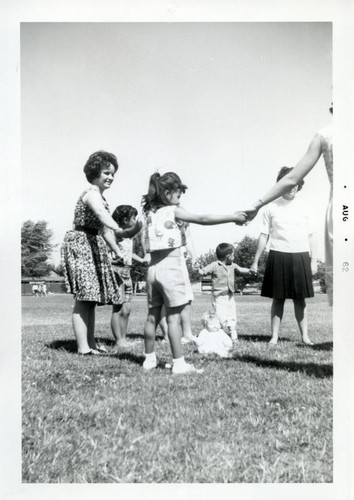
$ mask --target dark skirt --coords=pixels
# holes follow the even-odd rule
[[[308,252],[291,253],[287,253],[270,250],[267,261],[265,271],[261,293],[262,296],[278,299],[302,299],[315,296],[312,283],[311,262],[310,256]]]

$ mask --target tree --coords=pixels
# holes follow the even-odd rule
[[[209,264],[210,263],[216,260],[216,256],[215,251],[210,249],[209,251],[196,258],[196,262],[199,267],[202,268]],[[197,270],[193,268],[192,261],[192,260],[189,255],[187,255],[186,262],[187,267],[190,279],[192,283],[198,282],[200,280],[200,276]]]
[[[325,274],[325,263],[318,259],[317,262],[317,272],[313,275],[313,279],[317,281],[318,279],[320,287],[322,293],[326,293]]]
[[[57,265],[58,266],[52,265],[51,268],[58,276],[64,276],[64,269],[62,264],[61,263]]]
[[[234,260],[239,266],[249,268],[253,261],[255,255],[258,242],[258,238],[252,238],[249,236],[245,236],[236,246],[234,257]],[[237,288],[242,290],[246,284],[251,283],[261,283],[263,280],[267,255],[265,251],[260,258],[258,264],[258,270],[257,275],[244,275],[236,274]]]
[[[54,232],[47,227],[47,222],[43,220],[35,222],[28,220],[23,223],[21,230],[21,273],[23,277],[28,277],[39,278],[50,274],[52,267],[48,261],[51,256],[53,245],[51,241]]]

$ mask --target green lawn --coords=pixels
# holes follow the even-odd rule
[[[310,337],[317,344],[313,347],[301,346],[291,302],[286,303],[281,341],[277,347],[268,348],[270,300],[257,296],[236,296],[240,341],[232,359],[202,358],[192,345],[185,346],[185,358],[204,370],[203,374],[172,376],[163,364],[172,359],[167,345],[157,341],[157,353],[161,362],[158,369],[144,374],[141,366],[143,361],[143,327],[146,314],[146,296],[135,297],[128,333],[130,348],[122,354],[114,354],[110,329],[110,307],[97,308],[97,336],[106,346],[111,356],[82,358],[76,355],[71,323],[72,296],[57,295],[38,299],[23,296],[23,456],[23,481],[45,483],[176,482],[234,482],[238,483],[283,482],[332,482],[332,334],[331,311],[323,294],[308,301]],[[200,330],[200,316],[209,307],[210,295],[197,293],[192,308],[192,324],[194,332]]]

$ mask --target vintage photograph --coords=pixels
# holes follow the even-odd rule
[[[333,117],[336,105],[333,89],[333,22],[22,22],[20,27],[22,200],[21,243],[22,359],[22,483],[333,483],[333,223]]]

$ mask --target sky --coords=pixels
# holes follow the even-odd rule
[[[328,109],[332,99],[332,24],[327,22],[251,23],[21,23],[21,136],[22,158],[22,220],[46,220],[54,233],[53,242],[57,245],[53,255],[54,262],[59,263],[59,250],[66,231],[71,228],[76,200],[87,185],[82,169],[90,154],[100,149],[115,153],[120,164],[112,187],[104,193],[112,211],[118,204],[130,204],[140,209],[141,197],[147,192],[150,175],[155,172],[176,171],[188,188],[180,204],[190,212],[223,214],[246,209],[273,185],[278,171],[283,165],[292,166],[302,157],[315,133],[332,121]],[[309,205],[318,231],[319,258],[324,259],[324,218],[329,195],[329,185],[322,157],[307,178],[299,196]],[[197,255],[207,252],[222,241],[239,242],[246,234],[258,238],[262,219],[261,214],[245,228],[230,224],[209,227],[193,225],[192,234]]]

